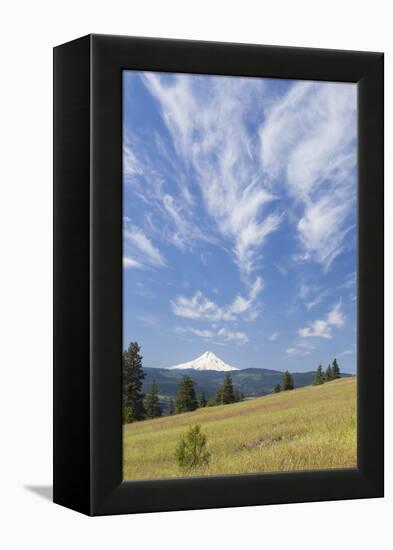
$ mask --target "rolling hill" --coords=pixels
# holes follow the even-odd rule
[[[356,467],[356,376],[337,380],[318,386],[311,386],[228,405],[204,408],[191,412],[124,425],[123,446],[123,479],[148,479],[182,477],[186,475],[214,475]],[[174,453],[180,437],[194,424],[200,424],[207,437],[208,450],[211,454],[210,464],[196,469],[189,474],[180,471],[174,458]]]

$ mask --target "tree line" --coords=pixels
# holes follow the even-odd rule
[[[218,389],[212,399],[208,400],[206,398],[204,390],[202,390],[198,399],[195,390],[195,381],[189,376],[185,375],[179,383],[177,393],[176,403],[172,398],[169,403],[169,415],[177,413],[181,413],[195,410],[199,408],[228,404],[243,401],[244,397],[243,393],[233,386],[232,377],[228,374],[225,378],[222,384]]]
[[[278,393],[282,391],[287,391],[292,390],[295,388],[292,374],[288,371],[288,370],[284,372],[282,376],[282,380],[281,384],[276,384],[273,389],[274,393]]]
[[[128,347],[123,353],[123,419],[124,423],[160,417],[164,414],[159,397],[159,390],[154,380],[145,395],[142,390],[145,376],[142,364],[142,357],[140,353],[140,345],[136,342],[131,342]],[[195,381],[189,376],[183,376],[178,386],[176,400],[170,399],[168,405],[168,415],[172,415],[191,411],[208,406],[228,404],[244,400],[244,394],[233,386],[232,377],[228,374],[212,399],[207,400],[203,389],[197,398],[195,390]]]
[[[164,414],[159,397],[159,390],[154,380],[145,395],[142,390],[145,376],[142,364],[142,357],[140,353],[140,347],[137,342],[131,342],[128,347],[123,353],[123,419],[124,423],[160,417]],[[233,386],[231,374],[227,374],[222,384],[211,399],[207,400],[203,389],[197,398],[195,388],[196,382],[189,376],[185,375],[178,384],[176,400],[169,399],[167,415],[172,415],[195,410],[199,408],[233,403],[245,400],[243,393]],[[314,385],[319,385],[334,379],[340,378],[340,370],[336,359],[330,364],[324,372],[322,365],[318,366],[315,374]],[[290,372],[286,370],[283,374],[281,384],[276,384],[272,390],[276,393],[295,389],[293,377]]]
[[[316,370],[313,385],[319,385],[329,381],[337,379],[341,377],[340,370],[336,358],[335,358],[330,366],[330,363],[325,372],[321,364],[320,364]],[[282,383],[274,385],[273,391],[276,393],[283,391],[293,390],[295,386],[294,385],[293,376],[287,370],[283,375]]]
[[[335,358],[331,365],[329,364],[325,372],[321,364],[320,364],[316,370],[315,377],[313,385],[320,385],[327,382],[337,379],[341,377],[340,370],[336,358]]]

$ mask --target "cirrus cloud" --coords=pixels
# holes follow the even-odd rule
[[[254,306],[254,303],[261,291],[263,286],[261,278],[257,277],[254,282],[250,286],[248,295],[245,297],[239,294],[234,299],[231,304],[224,306],[220,306],[216,303],[207,297],[199,290],[190,298],[182,295],[177,296],[176,299],[171,301],[171,305],[173,313],[178,316],[190,319],[196,319],[205,320],[213,322],[226,321],[235,321],[240,316],[246,319],[254,320],[258,314]]]
[[[201,338],[205,340],[209,340],[214,338],[223,340],[226,342],[233,342],[239,345],[243,345],[249,341],[249,337],[245,332],[239,331],[233,331],[223,327],[223,328],[212,327],[212,330],[204,329],[198,329],[191,327],[178,327],[177,332],[181,334],[184,333],[188,333]]]
[[[261,155],[263,166],[273,185],[282,179],[294,200],[294,213],[300,206],[300,218],[296,213],[293,217],[296,224],[299,243],[302,249],[300,254],[294,255],[297,261],[315,260],[327,271],[335,259],[345,249],[345,238],[353,223],[351,219],[354,210],[356,186],[356,85],[340,83],[297,82],[281,102],[274,102],[260,129]]]
[[[136,226],[131,224],[128,218],[124,218],[124,222],[125,226],[123,231],[124,243],[124,249],[125,253],[123,257],[123,268],[136,268],[140,269],[148,267],[165,267],[167,264],[165,259],[157,247],[152,242],[142,229]]]
[[[308,326],[298,330],[298,335],[304,338],[316,337],[328,339],[332,338],[331,331],[333,327],[338,328],[342,327],[345,321],[345,317],[342,311],[342,305],[339,301],[327,314],[324,319],[319,319],[315,321]]]
[[[145,86],[159,103],[162,117],[171,136],[178,155],[182,160],[186,170],[194,173],[207,210],[221,235],[231,241],[236,262],[242,272],[251,273],[254,269],[257,256],[268,236],[279,228],[282,220],[282,213],[266,209],[277,198],[265,184],[256,145],[251,138],[245,118],[257,108],[261,111],[264,81],[253,79],[210,77],[207,90],[201,85],[206,82],[205,77],[186,75],[161,76],[156,73],[144,73]]]

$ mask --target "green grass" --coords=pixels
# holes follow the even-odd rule
[[[250,401],[202,409],[169,417],[133,423],[124,426],[123,439],[123,478],[129,480],[231,474],[356,467],[356,377],[331,381],[321,386],[310,386],[287,392],[265,396]],[[196,469],[185,475],[176,464],[174,455],[180,436],[188,430],[189,425],[201,424],[203,433],[207,435],[208,449],[211,454],[210,465]]]

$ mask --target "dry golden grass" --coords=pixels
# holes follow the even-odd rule
[[[188,413],[125,425],[123,435],[123,478],[131,480],[182,477],[186,476],[175,463],[174,453],[181,434],[185,433],[190,425],[201,424],[203,433],[207,434],[208,448],[211,454],[210,465],[191,471],[190,476],[233,474],[356,467],[356,377],[333,381],[320,386],[310,386],[292,391],[275,394],[235,404],[201,409]]]

